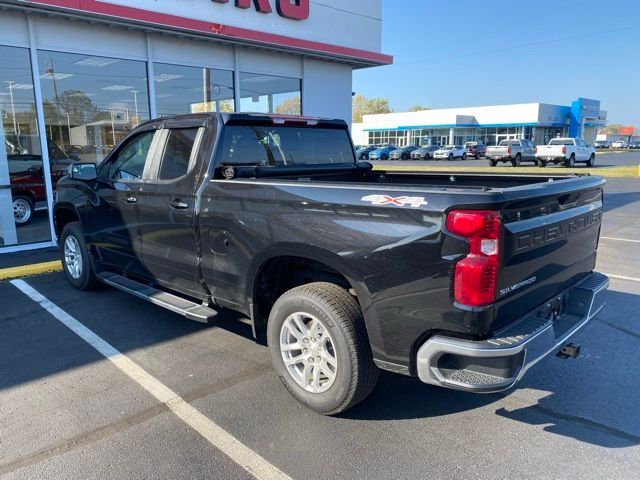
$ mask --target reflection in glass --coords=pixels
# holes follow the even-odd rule
[[[233,112],[235,108],[234,101],[233,72],[229,71],[202,67],[190,67],[155,63],[154,68],[154,75],[156,96],[157,114],[161,117],[192,113],[213,112]]]
[[[301,114],[301,82],[299,79],[240,72],[240,111],[245,112],[272,113],[299,115]]]
[[[0,247],[17,244],[42,242],[51,240],[44,172],[36,115],[35,98],[29,52],[24,48],[0,46],[0,116],[3,120],[0,124],[0,192]],[[53,155],[51,167],[51,171],[54,182],[59,178],[58,171],[67,167]],[[51,144],[50,151],[55,147]]]
[[[43,95],[43,106],[47,137],[65,156],[86,162],[99,162],[125,136],[134,128],[149,118],[149,104],[146,75],[146,66],[145,62],[47,51],[38,51],[39,74]]]

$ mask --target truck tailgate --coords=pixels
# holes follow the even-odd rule
[[[541,146],[536,146],[536,155],[542,157],[547,157],[545,156],[554,157],[560,157],[564,156],[563,145],[545,145]]]
[[[594,269],[601,223],[603,192],[601,186],[532,199],[507,202],[501,211],[504,225],[504,235],[498,280],[496,309],[492,330],[498,329],[511,322],[552,298],[582,278]]]

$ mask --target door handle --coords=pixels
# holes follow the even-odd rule
[[[125,201],[129,204],[133,204],[137,203],[137,197],[131,196],[129,197],[127,197]]]
[[[169,202],[169,206],[174,209],[185,209],[189,208],[189,204],[178,200],[174,200]]]

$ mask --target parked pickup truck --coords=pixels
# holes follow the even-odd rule
[[[550,141],[548,145],[544,146],[536,146],[535,153],[537,163],[540,167],[544,167],[549,163],[562,164],[566,167],[573,167],[576,162],[586,163],[589,168],[595,166],[595,148],[579,138],[555,138]]]
[[[523,162],[535,162],[535,148],[532,142],[524,140],[504,140],[500,142],[498,146],[488,146],[486,152],[486,157],[489,161],[489,165],[494,167],[500,162],[504,163],[509,162],[515,167],[519,166]]]
[[[100,281],[196,321],[215,322],[219,309],[230,308],[249,318],[256,338],[266,338],[277,374],[294,397],[318,413],[336,415],[364,399],[373,389],[380,369],[417,377],[425,383],[473,392],[494,392],[511,388],[536,363],[565,346],[569,338],[604,307],[608,278],[594,271],[601,222],[604,179],[596,176],[527,176],[373,171],[370,163],[357,163],[346,122],[319,118],[220,113],[191,115],[150,121],[133,130],[100,164],[75,164],[58,185],[54,214],[64,270],[69,283],[82,290]],[[565,354],[576,356],[577,348],[565,348]]]

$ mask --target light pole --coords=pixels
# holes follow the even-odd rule
[[[139,113],[138,106],[137,93],[138,95],[139,91],[134,90],[130,92],[134,94],[134,96],[135,114],[136,118],[135,120],[137,126],[139,123]]]
[[[17,124],[15,106],[13,92],[13,85],[16,83],[13,81],[5,81],[8,85],[10,95],[10,99],[12,111],[13,123],[14,129],[14,133],[16,136],[17,141],[17,145],[20,149],[22,148],[18,131]]]

